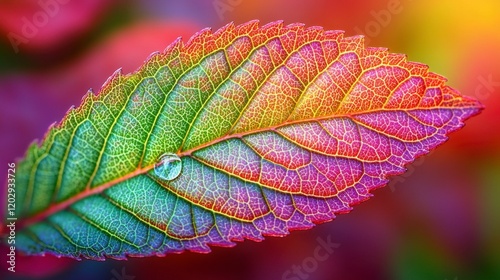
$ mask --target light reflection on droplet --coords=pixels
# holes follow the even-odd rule
[[[166,153],[161,156],[157,162],[154,167],[154,174],[164,180],[170,181],[176,179],[180,174],[182,170],[182,162],[180,158],[175,154],[170,153]]]

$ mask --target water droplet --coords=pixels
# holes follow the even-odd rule
[[[170,153],[166,153],[161,155],[158,161],[154,167],[154,173],[159,177],[164,180],[170,181],[176,179],[180,175],[182,168],[182,162],[180,158],[175,154]]]

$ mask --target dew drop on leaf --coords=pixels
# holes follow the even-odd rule
[[[182,162],[180,158],[175,154],[170,153],[166,153],[161,155],[158,161],[154,167],[154,173],[159,177],[164,180],[168,181],[176,179],[180,175],[182,168]]]

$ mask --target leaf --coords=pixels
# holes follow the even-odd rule
[[[352,206],[369,198],[371,191],[387,184],[389,176],[403,173],[407,164],[445,141],[448,133],[461,127],[464,120],[480,112],[482,105],[445,85],[445,78],[427,71],[427,66],[407,61],[404,55],[392,54],[381,48],[363,48],[363,37],[344,38],[342,31],[324,31],[318,27],[305,28],[300,24],[284,26],[280,21],[259,28],[256,20],[236,27],[232,23],[214,33],[206,28],[184,44],[179,38],[162,53],[153,54],[137,72],[124,76],[118,71],[108,80],[97,96],[89,92],[78,109],[71,109],[61,123],[50,128],[41,144],[31,144],[25,158],[18,164],[16,217],[20,218],[15,246],[27,254],[41,255],[46,254],[101,260],[107,258],[124,259],[128,256],[150,256],[183,251],[210,252],[209,245],[228,246],[245,239],[260,241],[265,236],[285,236],[292,230],[302,230],[333,219],[336,214],[349,212]]]

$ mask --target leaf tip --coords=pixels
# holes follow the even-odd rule
[[[182,36],[179,36],[170,44],[165,48],[161,54],[162,55],[164,56],[168,54],[174,55],[178,55],[180,51],[182,44]]]
[[[103,84],[100,91],[99,91],[98,95],[103,92],[106,92],[107,87],[109,86],[120,79],[123,76],[122,67],[121,67],[116,70],[115,71]]]
[[[263,29],[265,29],[277,26],[283,26],[284,21],[282,20],[278,20],[276,21],[270,22],[266,24],[261,27]]]
[[[297,22],[296,23],[292,23],[287,25],[286,28],[291,29],[302,28],[306,25],[305,24]]]
[[[159,51],[154,51],[156,52],[152,52],[146,59],[144,64],[146,64],[155,57],[161,54]]]
[[[257,28],[260,22],[259,20],[255,19],[256,20],[252,20],[239,25],[238,26],[237,28],[240,29],[244,29],[242,30],[249,28],[249,29],[253,29]]]

